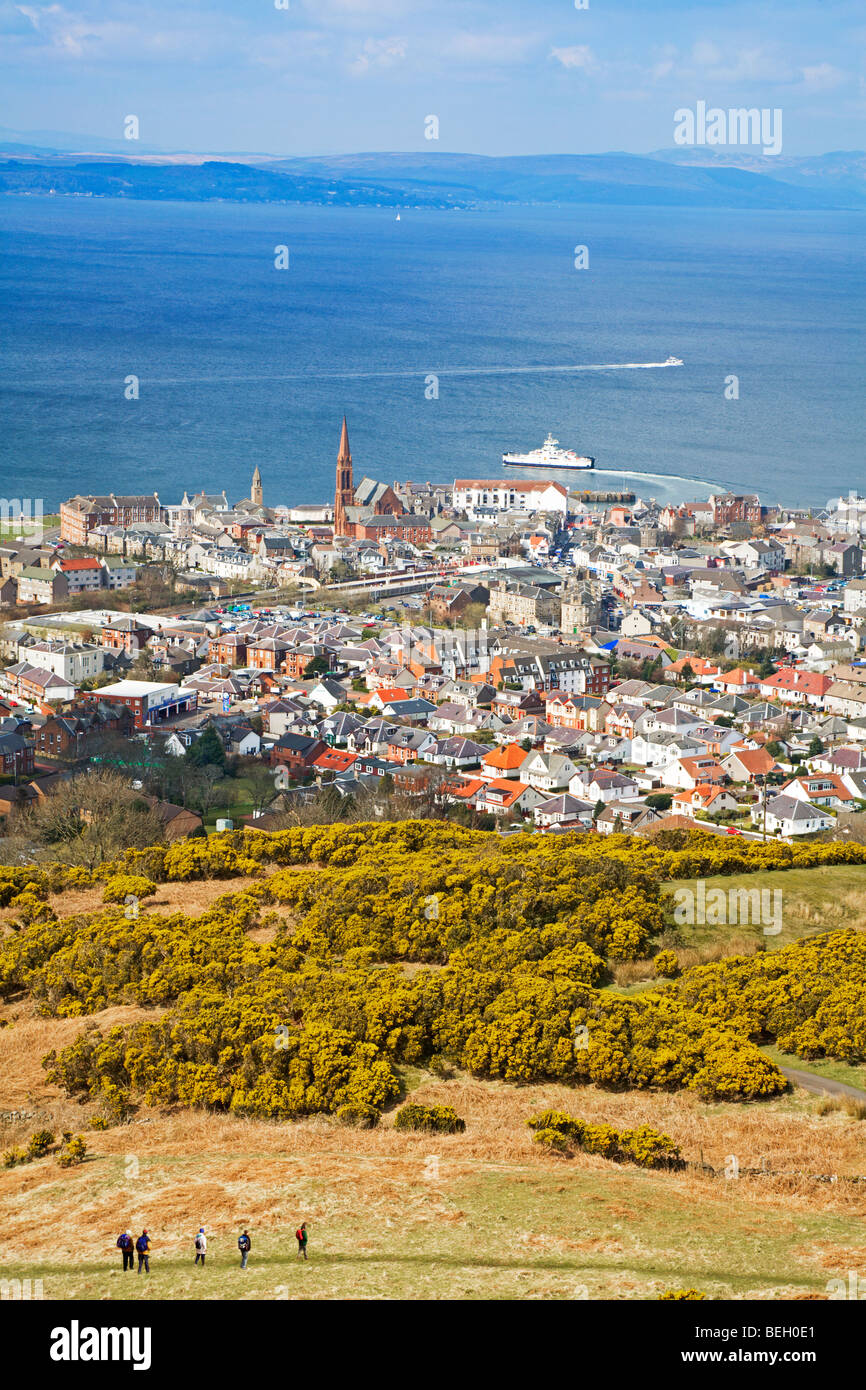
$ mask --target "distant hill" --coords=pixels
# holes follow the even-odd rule
[[[697,166],[737,168],[764,175],[783,183],[853,199],[855,207],[866,204],[866,151],[840,151],[811,156],[765,156],[733,151],[722,151],[705,147],[684,147],[655,152],[652,157],[660,161],[693,168]]]
[[[866,156],[854,153],[795,159],[726,155],[695,149],[659,152],[649,157],[623,153],[498,157],[432,152],[355,154],[330,157],[284,158],[251,155],[242,160],[186,154],[121,159],[107,155],[48,154],[30,146],[0,145],[0,192],[42,194],[54,193],[156,200],[262,202],[462,208],[489,203],[546,203],[808,210],[866,207]]]

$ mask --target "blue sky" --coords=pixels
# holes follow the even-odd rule
[[[0,2],[0,124],[6,128],[121,137],[125,115],[135,113],[141,122],[141,144],[177,150],[252,151],[298,154],[367,150],[457,150],[493,154],[627,150],[637,153],[673,145],[673,111],[702,99],[716,106],[782,107],[786,155],[866,147],[866,7],[861,0],[757,0],[730,4],[717,0],[591,0],[584,11],[568,0],[290,0],[288,9],[275,8],[285,0],[71,0],[67,3]],[[424,141],[424,118],[431,113],[439,117],[439,144]]]

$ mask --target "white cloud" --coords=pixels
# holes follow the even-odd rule
[[[553,47],[549,56],[568,69],[575,69],[590,73],[596,72],[599,68],[598,62],[590,47],[586,45],[577,45],[563,48]]]
[[[444,51],[446,56],[463,61],[497,64],[510,63],[523,61],[537,41],[536,36],[527,34],[520,35],[461,32],[456,34],[447,44]]]
[[[845,83],[848,79],[848,74],[828,63],[824,62],[813,66],[804,66],[802,70],[802,83],[806,90],[812,92],[820,92],[832,90]]]
[[[379,39],[368,38],[364,43],[362,51],[350,65],[353,72],[362,74],[374,69],[390,68],[405,60],[408,50],[408,43],[405,38],[397,37]]]

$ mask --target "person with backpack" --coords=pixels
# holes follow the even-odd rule
[[[302,1222],[296,1233],[296,1238],[298,1242],[298,1253],[296,1258],[303,1258],[306,1262],[307,1258],[307,1251],[306,1251],[308,1235],[307,1236],[306,1222]]]
[[[251,1248],[251,1238],[245,1228],[238,1239],[238,1245],[241,1255],[240,1269],[246,1269],[249,1255]]]
[[[128,1269],[132,1271],[134,1261],[133,1240],[128,1231],[124,1231],[118,1238],[116,1245],[121,1250],[122,1256],[122,1273]]]
[[[149,1275],[149,1254],[151,1246],[146,1228],[145,1227],[135,1243],[135,1248],[138,1254],[138,1263],[137,1274],[141,1274],[142,1266]]]
[[[207,1240],[203,1226],[197,1234],[195,1238],[195,1258],[194,1263],[197,1267],[200,1261],[202,1268],[205,1264],[207,1245]]]

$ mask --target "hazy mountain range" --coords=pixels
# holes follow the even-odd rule
[[[0,192],[115,197],[157,200],[263,202],[468,208],[484,203],[575,203],[802,210],[866,208],[866,153],[835,152],[817,156],[764,156],[748,152],[689,146],[640,156],[625,153],[496,157],[440,152],[351,154],[325,157],[283,157],[265,154],[225,155],[139,149],[132,153],[128,141],[79,141],[77,150],[69,136],[50,140],[50,131],[21,135],[0,129]]]

